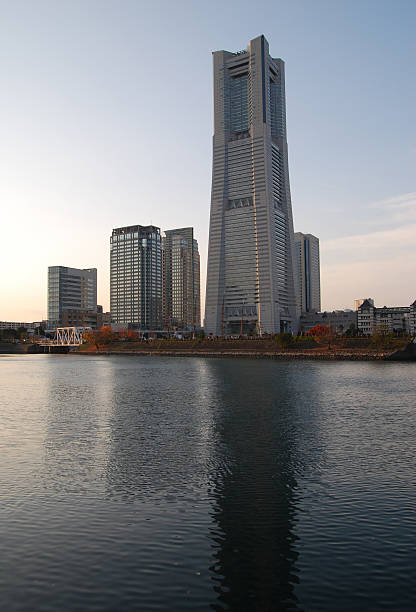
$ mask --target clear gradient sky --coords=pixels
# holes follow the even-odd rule
[[[290,173],[295,230],[314,234],[321,239],[322,309],[352,308],[354,298],[373,296],[377,305],[407,305],[416,298],[416,2],[412,0],[275,0],[239,1],[160,0],[152,3],[141,0],[0,0],[0,155],[1,251],[0,320],[32,321],[46,318],[47,266],[98,267],[99,302],[109,309],[109,239],[113,226],[154,223],[164,229],[194,225],[202,256],[202,287],[205,282],[210,197],[212,126],[212,50],[236,51],[245,48],[249,40],[263,33],[269,41],[271,55],[285,59]]]

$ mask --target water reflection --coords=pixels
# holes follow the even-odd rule
[[[47,387],[45,413],[44,460],[43,483],[44,487],[60,493],[90,493],[92,484],[96,487],[101,481],[102,467],[108,451],[109,431],[108,419],[113,378],[111,365],[104,360],[90,360],[82,362],[83,368],[79,368],[80,362],[62,355],[50,355],[43,362],[43,376]]]
[[[304,470],[306,457],[301,447],[301,438],[313,434],[313,417],[297,392],[296,373],[271,363],[240,362],[239,368],[228,362],[210,362],[211,378],[221,383],[215,386],[217,449],[220,459],[212,484],[215,501],[213,515],[215,523],[210,532],[215,552],[212,567],[217,598],[210,608],[217,610],[298,610],[295,588],[300,577],[296,563],[298,556],[295,533],[298,496],[297,489],[297,477]],[[312,371],[310,378],[310,393],[314,393],[314,385],[320,385]]]
[[[320,456],[319,415],[320,378],[313,366],[277,364],[273,362],[190,359],[161,359],[143,360],[121,357],[110,360],[86,361],[81,372],[78,362],[68,360],[66,368],[51,367],[45,441],[45,488],[67,493],[83,493],[93,500],[93,515],[103,521],[114,512],[120,511],[120,519],[111,522],[115,547],[121,541],[129,559],[116,575],[110,563],[106,568],[120,588],[132,583],[137,592],[148,589],[146,602],[170,600],[174,609],[253,610],[298,610],[296,586],[299,581],[297,527],[299,508],[298,479],[309,470],[314,470]],[[297,384],[300,369],[308,366],[308,396]],[[308,398],[312,395],[314,409],[310,409]],[[150,579],[149,566],[155,574]],[[96,528],[88,523],[91,533]],[[163,574],[164,587],[159,586]]]
[[[107,463],[105,470],[107,494],[109,498],[129,501],[171,504],[198,501],[206,492],[207,467],[211,461],[212,433],[212,417],[204,398],[210,383],[206,375],[205,359],[178,359],[173,362],[170,358],[138,361],[127,358],[117,363],[117,367],[113,369],[113,385],[112,412],[110,420],[111,438]]]
[[[415,598],[414,496],[415,447],[414,403],[415,381],[413,364],[281,363],[262,361],[111,357],[107,358],[35,355],[8,359],[2,362],[0,392],[3,430],[0,476],[4,484],[0,526],[3,562],[0,566],[0,589],[6,610],[176,610],[193,612],[206,609],[241,611],[295,610],[413,610]]]

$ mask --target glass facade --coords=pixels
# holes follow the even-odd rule
[[[304,234],[300,232],[295,232],[295,238],[297,269],[297,278],[298,286],[297,293],[299,301],[299,305],[303,313],[310,312],[319,312],[321,307],[320,284],[320,267],[319,244],[319,239],[311,234]]]
[[[52,266],[48,268],[48,318],[50,328],[63,325],[64,313],[87,311],[97,312],[97,271],[95,268],[85,269],[78,269],[61,266]]]
[[[247,75],[242,75],[231,79],[230,88],[231,124],[231,132],[238,133],[248,130],[249,126],[248,105],[249,101],[248,94],[248,79]]]
[[[161,329],[162,325],[162,257],[160,229],[154,226],[141,226],[137,225],[114,229],[110,241],[110,310],[115,323],[137,323],[141,329]]]
[[[193,237],[193,227],[166,231],[163,248],[164,252],[164,316],[165,326],[169,329],[176,328],[184,330],[189,330],[200,326],[200,262],[197,242]]]

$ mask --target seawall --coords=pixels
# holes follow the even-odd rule
[[[278,351],[270,352],[266,351],[228,350],[215,351],[203,350],[164,350],[155,349],[151,350],[113,350],[73,351],[72,354],[83,355],[98,355],[109,356],[113,355],[144,356],[150,357],[155,356],[183,357],[236,358],[275,359],[273,360],[309,360],[332,361],[381,361],[390,359],[393,353],[392,351],[375,352],[329,351],[316,352],[298,351]]]

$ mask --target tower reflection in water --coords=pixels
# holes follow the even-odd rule
[[[298,498],[297,479],[306,467],[306,451],[301,450],[305,440],[313,436],[314,425],[307,401],[296,389],[296,369],[272,362],[240,362],[237,369],[235,362],[209,362],[211,378],[221,382],[216,388],[214,397],[217,446],[217,472],[213,474],[212,491],[215,500],[211,533],[215,551],[211,569],[218,597],[210,607],[215,610],[258,610],[264,612],[271,610],[298,610],[295,588],[299,580],[296,528]]]

